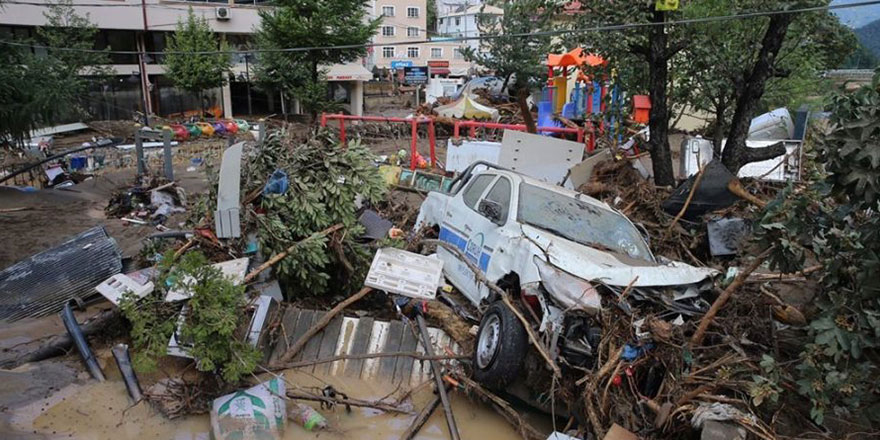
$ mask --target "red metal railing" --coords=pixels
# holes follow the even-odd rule
[[[466,120],[455,121],[453,136],[456,139],[460,138],[461,127],[465,127],[469,128],[469,137],[476,138],[476,128],[499,129],[504,129],[522,131],[528,130],[524,124],[506,124]],[[575,128],[563,127],[538,127],[538,133],[557,133],[576,134],[578,142],[583,144],[586,130],[582,127]],[[595,134],[593,130],[589,130],[589,141],[587,145],[587,151],[591,153],[595,148]]]
[[[424,117],[416,118],[403,118],[371,116],[362,116],[338,114],[330,114],[322,113],[321,118],[321,126],[326,128],[328,120],[339,120],[340,140],[344,145],[346,143],[345,120],[398,123],[407,123],[411,125],[411,151],[410,158],[412,171],[417,168],[417,159],[416,159],[418,135],[418,124],[427,124],[427,135],[429,142],[431,168],[435,167],[437,163],[436,158],[436,141],[434,119]]]
[[[430,163],[432,168],[437,166],[436,150],[435,122],[433,118],[424,117],[414,118],[405,118],[370,116],[361,116],[338,114],[331,114],[321,113],[321,126],[326,127],[329,120],[339,120],[340,139],[342,143],[346,144],[345,120],[377,122],[402,123],[407,123],[411,125],[411,169],[415,170],[417,166],[417,158],[418,124],[427,124],[427,134],[430,150]],[[476,138],[476,128],[493,129],[505,129],[521,131],[527,131],[525,124],[508,124],[467,120],[456,120],[454,124],[454,131],[453,135],[456,140],[460,138],[461,127],[469,128],[469,137]],[[556,133],[575,134],[579,143],[584,143],[585,133],[589,132],[589,137],[586,148],[591,154],[595,148],[595,133],[591,123],[589,131],[581,127],[576,128],[562,127],[538,127],[538,133]]]

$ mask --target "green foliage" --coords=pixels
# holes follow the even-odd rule
[[[755,236],[757,242],[776,245],[776,250],[771,256],[771,266],[786,272],[794,272],[802,268],[808,258],[822,265],[819,291],[814,301],[818,311],[808,328],[811,340],[803,349],[795,375],[799,392],[810,399],[812,406],[811,416],[821,424],[829,410],[839,416],[857,417],[876,422],[880,419],[876,411],[864,410],[880,405],[876,349],[880,343],[880,279],[876,275],[880,270],[880,218],[877,214],[878,206],[877,183],[880,170],[877,141],[880,129],[876,122],[880,99],[877,88],[880,77],[878,73],[873,84],[851,94],[835,96],[832,100],[832,125],[817,137],[816,147],[818,159],[828,173],[808,188],[787,188],[764,212]]]
[[[263,186],[267,178],[277,169],[285,170],[291,183],[286,194],[263,195],[262,206],[266,213],[255,216],[261,247],[267,256],[280,253],[294,243],[338,223],[342,223],[346,230],[333,239],[335,244],[325,237],[305,241],[289,256],[280,261],[275,267],[280,278],[294,295],[319,295],[330,292],[337,293],[359,287],[370,258],[366,250],[355,243],[353,238],[363,232],[356,218],[356,199],[359,195],[366,202],[374,203],[383,199],[387,187],[374,164],[375,156],[356,140],[343,147],[328,131],[319,131],[303,144],[297,145],[283,132],[270,133],[260,154],[249,158],[243,180],[250,183],[248,191]]]
[[[551,36],[541,36],[525,38],[513,36],[502,37],[485,40],[482,50],[477,51],[469,47],[462,48],[462,54],[466,60],[474,62],[487,69],[495,72],[496,76],[505,80],[514,79],[513,89],[521,90],[539,85],[546,76],[544,61],[553,48]],[[548,31],[553,28],[553,20],[558,10],[558,4],[550,0],[512,0],[498,6],[504,10],[504,14],[499,23],[479,24],[481,35],[492,36]]]
[[[276,0],[273,8],[260,10],[261,23],[256,33],[257,46],[261,49],[275,51],[258,53],[255,78],[265,89],[278,90],[285,94],[297,97],[307,110],[313,115],[322,110],[331,110],[326,91],[326,82],[322,76],[322,67],[337,63],[348,63],[366,55],[366,49],[362,47],[337,50],[314,49],[307,51],[277,51],[278,49],[367,44],[371,40],[380,22],[380,18],[368,19],[367,12],[371,7],[370,1],[361,0]]]
[[[139,370],[148,371],[156,369],[158,358],[167,354],[167,346],[171,336],[177,330],[180,305],[168,303],[163,300],[169,290],[184,288],[193,295],[184,308],[184,320],[177,339],[193,346],[189,352],[197,361],[197,367],[200,371],[219,372],[224,380],[233,384],[253,372],[261,355],[259,351],[243,340],[243,336],[236,334],[236,330],[247,324],[245,286],[235,285],[223,276],[219,269],[212,267],[204,255],[198,252],[189,252],[174,262],[173,251],[169,251],[158,265],[159,275],[155,283],[158,288],[141,300],[127,292],[120,301],[120,308],[132,325],[131,335],[134,347],[134,364]]]
[[[843,69],[873,69],[880,65],[880,59],[872,52],[861,43],[860,42],[856,49],[844,62],[841,67]]]
[[[734,112],[737,99],[745,88],[769,22],[767,17],[687,25],[683,37],[688,43],[675,60],[676,71],[674,75],[676,83],[672,97],[674,103],[680,111],[688,107],[714,115],[720,133],[726,131]],[[828,88],[828,83],[820,78],[819,71],[838,67],[858,45],[853,32],[841,23],[835,15],[829,12],[799,14],[789,28],[775,64],[777,74],[768,81],[759,107],[766,110],[782,106],[796,108],[805,103],[814,103]],[[685,18],[735,14],[741,11],[784,9],[793,2],[754,0],[699,0],[689,2],[683,12]],[[798,6],[819,6],[827,4],[827,0],[802,1]]]
[[[230,53],[200,53],[205,52],[228,51],[228,47],[224,40],[219,42],[204,17],[197,17],[190,7],[186,22],[178,22],[176,30],[169,38],[164,56],[164,62],[167,76],[172,80],[177,87],[195,93],[200,93],[207,89],[223,86],[226,82],[225,74],[231,67],[232,63]]]
[[[753,375],[749,392],[752,402],[755,406],[759,406],[769,399],[773,404],[777,403],[782,389],[779,384],[781,375],[782,375],[774,358],[765,354],[762,358],[760,364],[763,374],[761,375]]]
[[[106,54],[98,52],[89,53],[57,50],[56,47],[69,47],[81,49],[92,49],[98,29],[89,21],[88,15],[82,16],[76,14],[70,0],[52,4],[45,14],[47,25],[37,28],[37,40],[20,42],[50,47],[43,53],[36,55],[29,48],[6,46],[0,52],[0,109],[0,143],[18,144],[29,138],[30,131],[36,128],[57,123],[77,115],[83,110],[78,101],[87,91],[90,81],[102,78],[108,71],[100,65],[108,62]]]

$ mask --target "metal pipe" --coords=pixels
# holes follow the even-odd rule
[[[120,343],[112,348],[112,353],[115,359],[129,394],[132,399],[136,403],[143,399],[142,393],[139,384],[138,380],[132,366],[128,348],[128,345]]]
[[[82,332],[74,316],[69,302],[64,305],[61,317],[66,328],[90,373],[94,378],[101,382],[105,381],[105,377]]]
[[[460,440],[460,435],[454,417],[449,399],[437,360],[431,360],[430,363],[438,394],[443,405],[447,424],[450,434],[451,440]],[[424,318],[421,314],[416,314],[416,320],[424,347],[427,355],[433,358],[434,352],[433,348]]]

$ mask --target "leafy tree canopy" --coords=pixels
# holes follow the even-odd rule
[[[257,31],[256,41],[259,49],[272,50],[295,48],[314,48],[306,51],[263,52],[258,55],[256,70],[257,81],[265,87],[292,94],[297,97],[312,114],[326,107],[328,102],[325,82],[322,77],[321,67],[333,64],[351,62],[366,55],[366,48],[358,47],[343,49],[319,49],[328,46],[362,45],[369,42],[379,25],[381,18],[368,19],[367,13],[372,4],[365,0],[279,0],[274,2],[275,8],[260,11],[261,23]]]
[[[223,86],[226,82],[225,74],[230,69],[232,64],[230,54],[221,52],[227,51],[228,47],[225,41],[219,41],[204,17],[197,17],[190,7],[186,21],[178,22],[176,30],[169,38],[164,56],[167,76],[171,79],[177,87],[195,93],[201,93],[207,89]]]
[[[31,130],[63,121],[83,113],[80,99],[86,94],[91,81],[103,79],[109,70],[104,66],[108,61],[106,53],[60,50],[56,48],[93,49],[98,30],[90,21],[88,15],[82,16],[76,13],[70,0],[65,0],[51,5],[45,14],[47,26],[37,27],[37,39],[19,41],[46,47],[34,50],[28,47],[18,47],[4,46],[0,53],[0,108],[0,143],[20,143],[28,139]]]

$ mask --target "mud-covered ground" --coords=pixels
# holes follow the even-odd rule
[[[0,371],[0,439],[44,439],[65,438],[88,439],[207,439],[210,427],[208,414],[169,420],[145,403],[132,405],[108,348],[119,339],[117,332],[110,331],[89,339],[108,379],[104,384],[91,379],[75,351],[57,358]],[[94,177],[66,190],[50,189],[31,192],[0,186],[0,208],[27,208],[0,214],[0,270],[38,252],[48,249],[93,226],[102,225],[117,242],[124,256],[133,257],[140,251],[144,237],[156,231],[155,227],[131,224],[106,215],[104,210],[112,194],[119,189],[134,184],[134,167],[104,169]],[[393,416],[373,410],[355,410],[350,414],[339,408],[334,411],[321,410],[335,430],[329,432],[311,433],[290,424],[283,438],[376,439],[397,439],[408,428],[413,416]],[[517,438],[518,434],[503,418],[483,403],[471,401],[461,393],[453,393],[452,402],[462,438]],[[53,316],[0,324],[0,362],[32,350],[48,337],[66,332],[60,318]],[[367,381],[336,377],[321,377],[289,370],[284,376],[295,386],[323,388],[328,383],[356,398],[379,399],[399,389],[394,385],[380,381]],[[191,145],[175,150],[175,179],[190,197],[207,189],[204,167],[188,172],[189,157],[201,157],[217,166],[224,142],[194,150]],[[389,155],[411,146],[408,138],[383,139],[377,137],[364,140],[376,154]],[[417,438],[422,439],[446,439],[448,435],[442,409],[438,408]],[[181,366],[165,362],[160,372],[140,375],[142,385],[148,386]],[[76,313],[80,322],[112,306],[104,301]],[[413,411],[417,412],[431,396],[431,385],[413,394]],[[178,230],[187,214],[174,214],[164,225]],[[438,143],[438,159],[445,160],[445,139]],[[428,142],[421,138],[418,150],[428,157]],[[421,198],[416,195],[404,194],[413,198],[403,203],[417,205]],[[535,423],[540,426],[545,419],[537,416]]]

